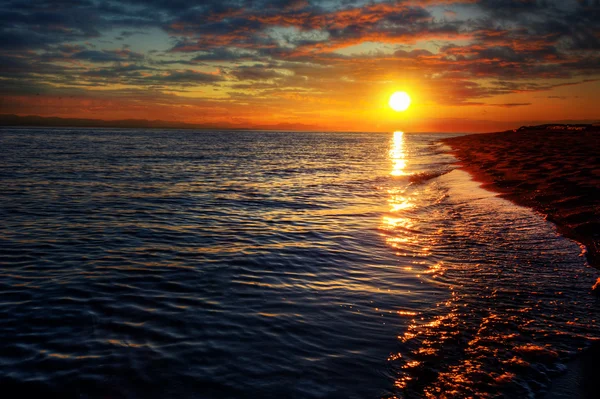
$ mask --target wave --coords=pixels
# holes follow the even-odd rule
[[[408,177],[409,182],[412,183],[418,184],[438,177],[448,173],[454,169],[449,167],[449,169],[445,169],[416,173]]]

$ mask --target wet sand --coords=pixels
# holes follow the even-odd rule
[[[572,131],[526,130],[494,133],[469,135],[444,139],[444,142],[452,147],[454,155],[458,157],[463,167],[474,175],[476,179],[484,183],[484,187],[499,192],[506,198],[518,204],[530,207],[546,216],[548,220],[556,224],[560,233],[585,245],[589,264],[600,269],[600,131]]]
[[[542,399],[572,399],[576,398],[583,399],[597,399],[600,395],[600,382],[597,377],[600,370],[600,365],[597,360],[600,356],[600,342],[595,342],[591,347],[584,351],[576,358],[568,364],[565,374],[553,380],[546,395]]]

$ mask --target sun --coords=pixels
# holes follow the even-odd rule
[[[389,100],[389,106],[395,111],[399,112],[407,110],[410,105],[411,101],[410,97],[407,93],[402,91],[399,91],[392,94]]]

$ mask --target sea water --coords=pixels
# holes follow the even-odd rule
[[[555,228],[533,211],[515,205],[479,187],[440,143],[445,134],[191,131],[181,130],[2,128],[0,136],[0,387],[32,393],[70,397],[177,398],[305,398],[534,397],[542,395],[570,358],[599,336],[600,304],[588,293],[598,272],[586,266],[578,244],[557,235]]]

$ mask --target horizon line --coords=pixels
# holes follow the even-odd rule
[[[477,134],[509,131],[521,127],[550,125],[554,124],[561,125],[594,125],[600,123],[593,120],[564,120],[547,122],[535,121],[522,121],[526,124],[515,123],[514,128],[496,130],[448,131],[412,131],[399,129],[374,130],[370,131],[362,130],[333,130],[307,125],[290,123],[281,123],[274,125],[256,125],[247,127],[235,126],[224,126],[176,121],[140,119],[107,119],[85,118],[69,118],[53,116],[6,114],[0,114],[0,127],[49,128],[103,128],[126,129],[158,129],[181,130],[203,130],[208,131],[212,130],[235,131],[265,131],[331,133],[388,133],[398,131],[411,134],[431,134],[435,133],[446,134]],[[490,123],[495,121],[484,121]],[[285,125],[290,125],[287,129]],[[126,126],[122,124],[131,124]]]

